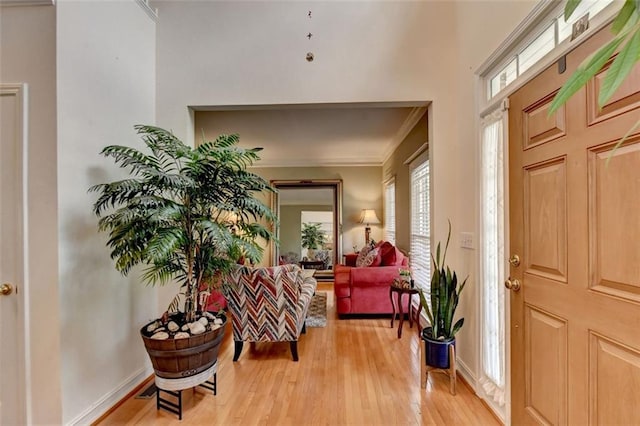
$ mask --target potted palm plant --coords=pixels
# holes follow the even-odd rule
[[[301,241],[302,247],[307,249],[307,255],[310,260],[313,260],[315,257],[315,249],[322,248],[326,241],[326,236],[325,232],[321,228],[321,223],[303,223],[303,228],[301,234]]]
[[[259,192],[272,190],[268,183],[258,175],[247,171],[247,167],[259,159],[258,153],[262,148],[246,149],[237,146],[238,135],[223,135],[194,149],[186,145],[167,130],[139,124],[136,128],[149,152],[143,152],[130,147],[115,145],[105,147],[100,154],[113,158],[116,164],[130,172],[131,178],[97,185],[89,189],[99,195],[93,207],[95,213],[99,218],[99,229],[109,233],[108,245],[117,270],[126,275],[137,265],[143,265],[142,280],[150,285],[177,282],[181,289],[162,317],[147,324],[140,331],[157,375],[169,379],[194,375],[205,371],[215,363],[227,320],[224,315],[209,307],[208,298],[212,290],[219,289],[222,277],[242,257],[253,263],[258,262],[264,253],[258,239],[270,240],[272,234],[264,224],[274,223],[275,217],[271,210],[254,196]]]
[[[465,286],[468,277],[459,285],[456,271],[451,271],[445,262],[451,234],[451,223],[449,222],[448,235],[444,251],[441,258],[441,246],[438,242],[435,258],[432,254],[433,271],[431,279],[429,300],[428,302],[422,289],[419,289],[420,301],[427,314],[430,323],[430,327],[425,327],[422,332],[422,338],[425,343],[426,364],[437,368],[448,369],[450,365],[449,354],[449,346],[455,346],[455,336],[464,324],[464,318],[460,318],[454,324],[454,316],[459,301],[459,297]]]

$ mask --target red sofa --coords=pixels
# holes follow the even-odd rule
[[[393,310],[389,296],[389,288],[393,280],[399,277],[399,269],[408,266],[408,258],[399,250],[388,242],[383,242],[378,244],[380,251],[379,261],[373,262],[375,266],[355,267],[356,254],[346,255],[345,260],[346,265],[338,264],[334,266],[334,290],[337,312],[340,316],[352,314],[391,314]]]

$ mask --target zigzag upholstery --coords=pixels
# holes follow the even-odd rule
[[[299,266],[292,264],[266,268],[252,268],[238,265],[228,276],[226,282],[229,309],[232,315],[233,333],[235,344],[234,362],[238,359],[244,341],[256,342],[263,341],[290,341],[293,358],[297,362],[297,341],[304,328],[305,320],[309,306],[317,285],[316,279],[310,277],[304,278]]]

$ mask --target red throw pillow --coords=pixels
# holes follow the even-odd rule
[[[395,262],[394,266],[402,266],[404,262],[405,256],[397,247],[394,247],[395,253]]]
[[[399,249],[388,242],[386,242],[380,247],[381,255],[381,266],[402,266],[405,257],[403,253]]]
[[[395,264],[395,247],[389,242],[385,241],[380,247],[381,259],[381,266],[389,266]]]

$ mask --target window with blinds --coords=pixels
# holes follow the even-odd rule
[[[410,166],[411,210],[410,259],[414,279],[417,287],[425,289],[428,294],[430,287],[430,272],[431,266],[430,243],[430,203],[429,194],[430,190],[429,167],[429,161],[426,152],[412,162]]]
[[[384,200],[384,239],[394,245],[396,244],[396,230],[395,223],[396,225],[395,212],[395,180],[392,180],[385,185]]]

